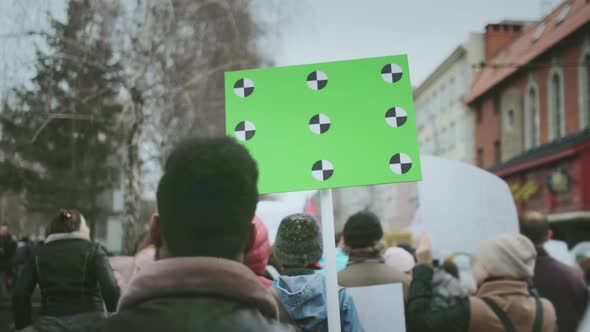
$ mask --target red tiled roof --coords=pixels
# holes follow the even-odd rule
[[[590,2],[587,0],[570,0],[563,3],[541,21],[531,27],[509,45],[505,48],[484,67],[465,98],[465,102],[468,104],[473,102],[495,86],[516,72],[522,66],[527,64],[536,58],[590,21]],[[568,3],[571,7],[567,15],[561,23],[557,23],[557,18]],[[541,25],[545,25],[544,30],[538,39],[534,41],[533,37]]]

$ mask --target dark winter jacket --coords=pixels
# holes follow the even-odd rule
[[[434,270],[433,281],[433,300],[432,304],[434,309],[445,309],[457,303],[460,299],[468,296],[468,292],[461,287],[460,281],[442,269],[437,268]]]
[[[576,332],[579,324],[585,312],[589,299],[589,292],[581,270],[577,270],[562,263],[549,256],[543,248],[537,248],[538,254],[535,267],[535,275],[533,279],[535,286],[539,292],[540,296],[546,298],[553,303],[556,311],[558,328],[560,332]]]
[[[120,291],[105,252],[100,245],[87,240],[77,233],[68,234],[54,234],[49,236],[45,245],[34,250],[33,257],[25,266],[18,280],[13,297],[13,307],[15,324],[17,329],[22,329],[32,323],[31,307],[31,295],[36,286],[39,285],[42,297],[41,316],[65,317],[85,313],[104,312],[104,306],[109,312],[114,312],[120,295]]]
[[[517,331],[532,331],[536,313],[535,299],[529,293],[528,285],[525,281],[507,280],[488,281],[482,284],[476,296],[463,298],[453,305],[443,310],[433,309],[432,304],[433,293],[432,288],[433,269],[429,266],[419,265],[414,268],[408,303],[407,316],[409,331],[424,332],[434,331],[457,332],[506,332],[497,315],[483,302],[482,298],[492,298],[511,320]],[[556,326],[554,309],[549,301],[542,298],[541,302],[543,311],[542,332],[555,332]]]
[[[21,242],[17,242],[17,247],[15,253],[13,257],[13,264],[18,266],[26,264],[31,258],[32,256],[32,245],[29,243]]]
[[[129,285],[127,291],[119,303],[119,312],[95,327],[92,331],[124,332],[133,331],[152,332],[173,331],[177,332],[190,331],[214,331],[218,332],[231,331],[257,331],[296,332],[292,326],[282,325],[277,321],[278,315],[277,305],[269,290],[264,288],[256,276],[247,266],[234,261],[208,257],[184,257],[163,259],[148,265],[136,275]]]
[[[12,262],[16,249],[16,243],[14,239],[9,234],[4,236],[0,236],[0,272],[7,272],[11,271],[12,267]]]

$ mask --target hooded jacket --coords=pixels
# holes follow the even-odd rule
[[[292,276],[282,276],[273,282],[273,289],[277,292],[283,307],[286,312],[299,328],[305,331],[319,331],[328,332],[327,319],[327,310],[325,278],[322,274],[311,274],[310,275]],[[364,330],[359,319],[357,311],[351,296],[346,293],[345,289],[339,289],[341,329],[345,332],[363,332]]]
[[[246,255],[246,264],[258,277],[263,286],[267,288],[272,285],[272,281],[266,278],[266,268],[268,264],[272,249],[272,247],[269,241],[268,230],[261,220],[255,217],[252,221],[252,243],[250,248]]]
[[[110,317],[95,327],[93,331],[125,332],[130,331],[160,332],[165,331],[214,331],[218,332],[231,331],[274,331],[278,332],[295,331],[293,327],[281,324],[276,320],[278,316],[277,305],[272,296],[260,283],[252,271],[243,264],[231,260],[208,257],[184,257],[163,259],[145,266],[129,284],[127,291],[120,301],[118,313]]]
[[[0,236],[0,272],[9,272],[12,267],[12,260],[14,255],[16,251],[16,246],[17,248],[16,242],[11,235]]]

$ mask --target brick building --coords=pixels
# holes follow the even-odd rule
[[[565,1],[541,21],[528,27],[517,24],[493,24],[486,27],[486,55],[482,70],[464,100],[476,114],[475,129],[476,164],[490,170],[505,179],[512,188],[519,210],[536,209],[547,213],[558,236],[572,244],[590,236],[590,128],[590,89],[590,0]]]

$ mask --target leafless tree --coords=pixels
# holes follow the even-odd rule
[[[145,0],[126,8],[128,14],[117,28],[122,58],[126,64],[125,85],[129,94],[130,106],[132,117],[128,134],[126,169],[126,190],[125,245],[128,252],[132,251],[139,231],[146,221],[138,220],[138,208],[142,192],[141,176],[146,163],[161,164],[173,144],[188,136],[208,136],[224,134],[224,83],[223,72],[259,66],[265,62],[257,51],[255,43],[261,31],[252,17],[250,0],[207,0],[197,1],[187,0],[151,1]],[[154,148],[142,150],[140,146],[147,144]]]
[[[126,140],[121,152],[125,185],[124,238],[125,252],[133,252],[137,238],[148,220],[140,220],[140,208],[145,186],[145,170],[160,168],[169,150],[176,142],[188,136],[205,136],[220,135],[224,133],[224,72],[269,65],[269,61],[263,57],[256,45],[264,31],[278,31],[277,27],[264,26],[252,15],[263,7],[267,13],[286,7],[277,0],[141,0],[129,1],[101,0],[92,2],[98,25],[111,27],[102,31],[100,38],[109,38],[114,48],[114,60],[120,63],[123,69],[116,83],[122,86],[119,101],[124,109],[121,121]],[[18,31],[9,30],[7,35],[0,38],[29,38],[40,32],[28,26]],[[97,67],[105,64],[92,63]]]

